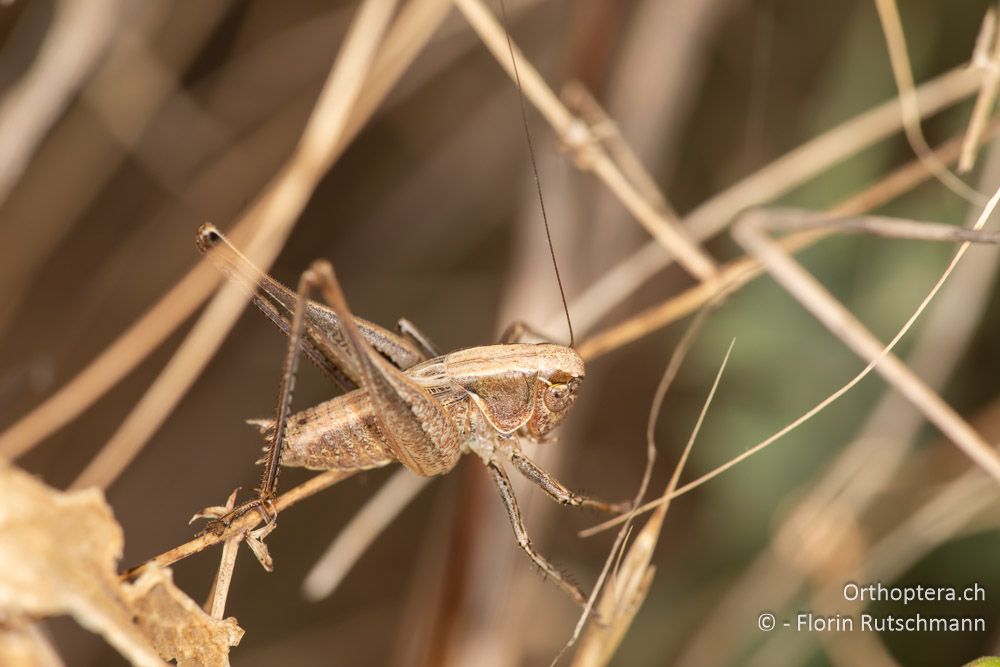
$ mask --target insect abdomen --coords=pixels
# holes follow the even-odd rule
[[[377,425],[370,405],[363,391],[353,391],[347,394],[319,404],[290,416],[286,428],[286,437],[281,459],[281,465],[318,470],[351,470],[381,467],[396,460],[392,453],[385,445],[384,437]],[[269,439],[273,436],[273,420],[255,422],[259,425],[264,436]]]

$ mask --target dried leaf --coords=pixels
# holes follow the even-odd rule
[[[136,664],[160,667],[164,664],[132,621],[131,612],[121,593],[115,568],[122,551],[123,535],[101,493],[94,488],[65,494],[52,490],[31,476],[9,465],[0,466],[0,488],[4,489],[0,504],[0,608],[10,612],[37,615],[71,614],[81,625],[104,636],[119,652]]]
[[[139,625],[163,658],[176,660],[178,667],[217,666],[229,666],[228,654],[230,646],[237,646],[244,632],[233,618],[219,620],[212,618],[195,602],[173,584],[171,571],[165,568],[149,567],[134,584],[125,587]]]
[[[238,642],[242,632],[233,620],[212,620],[199,606],[173,585],[169,570],[153,568],[134,584],[121,584],[115,570],[123,547],[123,534],[101,492],[93,488],[66,494],[49,488],[31,476],[10,465],[0,464],[0,487],[5,491],[0,498],[0,610],[13,618],[21,615],[42,616],[69,613],[83,626],[101,635],[135,665],[163,667],[163,659],[177,659],[181,665],[228,665],[228,647]]]
[[[62,667],[63,664],[46,638],[32,622],[26,619],[18,617],[4,618],[0,615],[0,665],[7,667]]]

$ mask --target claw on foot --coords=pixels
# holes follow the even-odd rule
[[[211,534],[218,536],[223,535],[230,525],[230,524],[220,518],[208,521],[198,535]]]
[[[277,510],[274,504],[274,499],[269,497],[252,499],[234,508],[235,496],[239,488],[230,497],[226,506],[214,506],[205,508],[193,516],[189,523],[202,519],[209,519],[198,535],[213,534],[220,537],[234,522],[250,511],[257,510],[260,514],[264,523],[261,527],[245,532],[243,536],[252,552],[265,570],[273,572],[273,561],[264,540],[276,527]]]

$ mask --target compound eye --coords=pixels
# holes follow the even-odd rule
[[[571,402],[572,394],[569,387],[565,384],[554,384],[547,388],[544,395],[544,401],[547,408],[553,412],[560,412],[566,409]]]

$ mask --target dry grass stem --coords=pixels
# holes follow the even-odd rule
[[[129,159],[137,160],[160,185],[178,199],[196,199],[187,183],[180,184],[173,160],[151,150],[143,141],[164,119],[157,112],[184,109],[186,117],[182,122],[211,129],[209,140],[199,144],[202,153],[208,156],[227,131],[184,89],[177,77],[202,48],[227,9],[226,3],[201,3],[183,8],[188,26],[181,41],[165,52],[150,45],[151,35],[164,28],[165,2],[149,2],[125,12],[126,3],[118,2],[115,10],[122,14],[110,45],[77,95],[80,104],[70,103],[35,151],[31,161],[33,167],[4,204],[10,219],[31,219],[31,225],[11,225],[0,230],[0,246],[16,246],[20,252],[0,265],[0,284],[4,288],[0,303],[0,330],[7,330],[11,319],[31,296],[38,277],[44,274],[44,265],[84,222],[79,213],[99,204],[99,195]],[[52,183],[60,183],[60,198],[47,196]],[[74,160],[66,160],[60,149],[73,145]],[[101,3],[64,3],[89,9]],[[105,131],[115,138],[113,142],[100,141]],[[94,25],[83,19],[77,29]],[[99,121],[99,132],[94,133],[94,121]]]
[[[211,289],[221,280],[214,268],[203,262],[190,272],[138,320],[70,381],[49,398],[0,434],[0,456],[9,459],[16,459],[74,419],[92,405],[113,386],[132,370],[206,300]]]
[[[687,643],[678,664],[689,665],[726,662],[740,644],[749,644],[754,633],[748,628],[742,633],[727,632],[737,620],[753,614],[766,590],[771,609],[787,609],[809,578],[837,576],[843,561],[856,562],[869,543],[868,528],[862,523],[868,511],[881,511],[886,491],[893,482],[913,476],[901,468],[925,422],[923,415],[892,389],[887,389],[867,418],[861,430],[816,479],[802,481],[803,496],[772,531],[771,547],[762,550],[744,570]],[[996,253],[982,252],[967,256],[934,302],[907,357],[907,364],[934,388],[945,387],[966,350],[987,307],[999,264]],[[1000,151],[989,150],[978,181],[985,185],[996,181],[1000,167]],[[992,480],[977,470],[974,474],[981,483],[992,484]],[[845,527],[839,533],[831,534],[831,523]]]
[[[970,64],[977,67],[985,67],[989,65],[991,59],[991,55],[997,36],[997,9],[993,6],[989,6],[985,11],[981,25],[974,44],[972,56]]]
[[[622,135],[617,124],[583,84],[578,81],[571,81],[563,86],[561,97],[565,104],[586,123],[593,138],[601,143],[622,173],[635,187],[640,194],[663,215],[676,224],[678,216],[668,202],[652,174],[648,171],[642,161]]]
[[[129,579],[134,578],[151,567],[165,567],[202,551],[214,545],[225,541],[234,536],[243,536],[260,525],[262,518],[258,512],[249,512],[236,519],[221,535],[210,532],[200,534],[192,540],[169,550],[141,564],[122,573],[121,577]],[[280,512],[317,493],[324,490],[353,475],[357,471],[340,471],[334,470],[322,473],[295,487],[278,497],[274,504],[276,511]]]
[[[573,667],[595,667],[606,665],[613,656],[648,593],[655,571],[651,562],[670,503],[669,497],[674,492],[717,389],[735,343],[735,338],[729,345],[692,432],[661,498],[662,502],[648,519],[624,557],[616,567],[615,574],[604,590],[596,607],[601,620],[590,624],[574,658]],[[650,423],[655,425],[666,393],[658,390],[652,409]]]
[[[451,5],[450,0],[410,0],[401,9],[392,27],[386,35],[372,64],[369,78],[359,93],[337,146],[337,151],[341,151],[356,135],[372,115],[419,53],[428,43],[449,12]]]
[[[82,413],[139,364],[188,318],[208,297],[220,280],[215,270],[206,262],[201,262],[141,318],[55,394],[0,434],[0,456],[12,459],[19,457]],[[370,83],[361,90],[336,149],[340,152],[362,127],[443,18],[449,5],[448,0],[413,0],[403,9],[372,66]],[[230,237],[245,247],[243,240],[257,221],[245,215],[232,229]]]
[[[213,618],[220,619],[224,617],[225,607],[231,584],[240,542],[243,536],[236,534],[225,540],[220,559],[220,564],[206,603],[204,608]],[[225,506],[214,508],[216,512],[202,514],[208,518],[221,518],[233,510],[236,506],[236,501],[239,489],[235,489],[230,495]]]
[[[956,170],[961,174],[968,173],[973,168],[981,137],[994,107],[1000,86],[1000,42],[996,33],[996,8],[992,6],[987,9],[972,59],[972,66],[982,68],[984,72],[983,81],[972,112]]]
[[[32,222],[0,228],[0,247],[18,247],[18,252],[0,265],[0,331],[11,332],[11,319],[36,300],[38,280],[51,272],[51,259],[87,224],[80,213],[100,205],[102,192],[134,159],[177,201],[199,199],[190,186],[177,177],[176,160],[165,160],[144,142],[166,124],[180,107],[186,112],[183,122],[206,129],[206,141],[198,143],[198,149],[207,157],[227,133],[181,86],[176,74],[190,64],[227,8],[226,3],[201,3],[182,8],[189,26],[182,40],[167,52],[154,49],[149,43],[152,34],[164,28],[165,2],[150,2],[139,5],[119,4],[122,15],[112,41],[92,74],[32,155],[31,166],[3,204],[8,218]],[[101,266],[98,274],[114,274],[117,267],[111,264]],[[131,227],[154,222],[136,214]],[[72,146],[73,159],[67,161],[63,148]],[[60,197],[48,196],[54,184],[58,184]],[[116,243],[118,261],[126,255]],[[100,3],[66,3],[83,6]]]
[[[679,227],[674,224],[656,209],[622,173],[593,136],[586,124],[573,116],[544,81],[533,66],[513,43],[508,44],[508,35],[480,0],[453,0],[457,6],[500,64],[512,77],[519,76],[524,94],[550,123],[564,144],[574,152],[577,165],[596,174],[646,229],[654,239],[670,252],[685,269],[700,280],[707,280],[715,274],[715,262]]]
[[[734,228],[734,237],[761,260],[776,280],[849,347],[869,362],[865,368],[845,384],[777,432],[725,463],[676,490],[671,497],[677,497],[694,489],[762,450],[807,421],[845,394],[875,369],[918,407],[946,435],[988,473],[1000,480],[1000,455],[936,393],[890,352],[911,327],[944,284],[968,248],[971,242],[964,242],[940,277],[906,322],[885,347],[845,308],[838,302],[809,274],[780,249],[778,244],[764,238],[762,227],[766,226],[766,211],[749,213]],[[1000,196],[999,189],[989,201],[973,227],[978,231],[991,216]],[[625,514],[580,532],[581,537],[589,537],[623,522]],[[663,501],[657,500],[644,505],[635,511],[641,513],[655,508]]]
[[[902,27],[897,5],[895,0],[874,0],[876,5],[888,48],[892,70],[899,92],[899,100],[903,117],[903,125],[906,136],[914,152],[925,164],[930,172],[951,191],[975,205],[983,206],[986,200],[984,196],[972,188],[953,173],[934,155],[923,134],[920,123],[922,118],[917,97],[904,34]],[[984,82],[983,87],[994,85]]]
[[[937,242],[960,243],[965,242],[992,245],[1000,243],[1000,232],[988,230],[970,229],[947,224],[920,221],[884,216],[871,215],[846,217],[834,216],[798,209],[770,209],[766,210],[766,228],[771,231],[809,230],[830,229],[838,233],[858,233],[886,238],[919,240]]]
[[[890,136],[901,128],[902,121],[898,108],[898,99],[893,99],[855,117],[805,143],[709,199],[684,216],[682,222],[696,240],[705,240],[724,230],[741,211],[770,201],[807,182],[819,174],[869,146]],[[651,241],[610,270],[569,304],[577,319],[593,324],[659,271],[670,265],[672,257],[661,252],[657,255],[657,242]],[[923,117],[928,117],[976,92],[982,79],[982,73],[965,67],[952,70],[921,85],[914,91]],[[715,288],[708,287],[704,290],[706,298]],[[629,267],[633,262],[640,266],[633,270]],[[696,304],[685,313],[694,312]]]
[[[714,300],[705,306],[693,320],[674,349],[658,385],[651,406],[646,429],[646,462],[638,489],[632,503],[633,508],[637,507],[647,492],[657,454],[655,430],[662,404],[667,392],[675,380],[686,357],[691,348],[698,339],[707,318],[717,304]],[[631,528],[633,519],[639,513],[634,509],[622,516],[623,524],[617,535],[592,592],[569,640],[553,661],[554,665],[568,648],[573,646],[580,636],[600,595],[610,570],[623,546]]]
[[[4,146],[4,155],[0,163],[0,202],[4,201],[17,182],[46,133],[73,97],[111,41],[123,7],[119,0],[93,0],[81,3],[70,0],[62,0],[55,5],[54,22],[28,72],[8,90],[0,104],[0,138]]]
[[[585,360],[593,359],[637,340],[655,330],[688,315],[714,296],[720,284],[732,291],[762,274],[763,266],[756,258],[748,255],[721,267],[716,282],[700,284],[685,291],[595,334],[580,343],[578,350]],[[919,158],[899,168],[878,181],[829,210],[830,216],[855,216],[882,205],[911,190],[931,176]],[[617,302],[621,289],[635,283],[630,281],[635,277],[650,277],[662,268],[662,253],[654,246],[648,244],[628,260],[613,268],[584,294],[583,299],[604,303]],[[797,252],[826,237],[833,230],[797,232],[778,241],[785,252]],[[939,159],[946,163],[957,159],[961,144],[961,138],[954,138],[937,149]],[[1000,130],[1000,122],[993,120],[980,139],[989,142]]]
[[[935,296],[970,246],[969,240],[963,243],[942,275],[912,315],[888,345],[884,346],[810,274],[776,246],[764,233],[767,228],[766,213],[747,215],[734,229],[733,235],[742,245],[760,258],[772,276],[830,330],[869,364],[859,377],[863,377],[874,368],[924,412],[925,416],[988,473],[1000,481],[1000,455],[930,387],[890,352]],[[991,216],[1000,198],[1000,189],[990,199],[973,228],[979,231]]]
[[[922,558],[939,546],[959,536],[977,519],[995,508],[997,497],[996,482],[977,468],[964,473],[937,490],[932,497],[912,509],[907,516],[866,548],[864,559],[854,576],[859,580],[894,581]],[[843,602],[842,580],[820,581],[818,589],[812,592],[815,608],[835,609]],[[769,656],[804,651],[803,638],[796,637],[793,642],[784,641],[779,648],[773,637],[755,654],[766,662]]]
[[[1000,254],[968,244],[1000,245],[1000,232],[983,228],[1000,201],[1000,145],[979,151],[1000,134],[1000,11],[874,1],[877,12],[834,15],[767,3],[551,3],[517,0],[519,50],[509,33],[504,0],[363,0],[336,8],[252,3],[15,2],[2,17],[0,132],[11,148],[0,161],[0,206],[16,224],[0,234],[0,327],[8,360],[0,369],[0,607],[0,664],[60,665],[116,651],[132,664],[225,667],[240,640],[240,662],[306,664],[334,649],[342,663],[496,667],[554,659],[581,666],[671,660],[679,664],[889,664],[927,657],[957,663],[989,651],[989,636],[786,632],[780,625],[800,613],[882,616],[883,604],[845,603],[844,582],[902,585],[926,573],[944,585],[982,581],[1000,512],[1000,401],[992,401],[990,334]],[[274,403],[266,396],[276,332],[263,325],[229,336],[247,301],[246,289],[223,287],[216,263],[196,260],[195,229],[216,220],[253,265],[279,279],[316,256],[334,259],[373,323],[410,317],[444,349],[468,349],[514,319],[557,333],[569,316],[589,386],[550,448],[523,441],[525,455],[582,496],[635,497],[630,510],[578,535],[616,528],[608,544],[579,542],[559,504],[541,500],[529,473],[511,482],[533,546],[580,572],[603,560],[583,612],[529,568],[516,511],[496,506],[496,490],[467,460],[428,510],[428,480],[396,467],[367,490],[353,483],[313,502],[339,534],[305,578],[289,557],[323,547],[323,528],[292,506],[356,473],[328,470],[197,536],[168,520],[215,501],[189,499],[239,484],[240,420]],[[675,543],[665,518],[682,519],[672,501],[772,445],[846,394],[835,425],[807,433],[814,446],[715,479]],[[300,402],[314,407],[291,418],[295,444],[331,400],[322,365],[282,384],[277,423]],[[608,365],[595,359],[691,315],[652,396],[648,345],[635,346]],[[267,508],[283,514],[276,573],[234,572],[243,541],[268,571],[272,562],[263,537],[277,527]],[[714,341],[753,338],[752,355],[718,362],[694,345],[703,332]],[[695,441],[709,431],[738,448],[688,473]],[[668,479],[653,480],[655,460],[667,439],[686,441]],[[217,545],[222,549],[183,564],[185,580],[206,582],[193,598],[174,586],[172,564]],[[525,160],[521,132],[537,122],[554,144]],[[815,249],[816,278],[790,256],[838,232],[856,236]],[[856,235],[955,243],[939,276],[940,247],[861,240]],[[664,402],[676,403],[704,400],[690,433]],[[557,299],[549,253],[575,299],[549,321]],[[708,240],[728,229],[742,246],[740,257],[721,239],[726,264],[706,250]],[[559,395],[540,386],[527,395],[533,413]],[[251,636],[225,614],[232,600],[257,598],[239,613]],[[776,632],[759,633],[752,622],[764,608],[775,613]],[[640,296],[642,311],[614,324],[606,318]],[[238,492],[202,517],[234,517]],[[781,289],[741,289],[767,270]],[[543,246],[537,208],[541,194],[552,227]],[[127,536],[131,563],[176,545],[127,571],[120,562]],[[7,462],[16,458],[35,475],[71,489],[59,492]],[[930,149],[931,128],[959,136]],[[717,394],[724,372],[744,394]],[[707,424],[709,407],[727,415],[725,423]],[[399,549],[371,548],[383,532]],[[931,424],[944,435],[919,448]],[[874,370],[888,382],[856,386]],[[952,69],[976,38],[970,64]],[[859,100],[886,100],[857,113]],[[722,302],[726,317],[705,324]]]
[[[832,667],[850,667],[863,664],[867,667],[898,667],[899,663],[894,657],[877,633],[864,633],[851,642],[845,642],[832,635],[820,634],[819,641]],[[825,611],[831,607],[821,607],[819,600],[814,600],[812,608]],[[857,607],[856,603],[850,607]]]
[[[329,596],[373,542],[432,479],[418,476],[404,468],[400,468],[359,511],[354,514],[351,520],[341,531],[310,571],[303,583],[303,596],[312,601],[318,601]]]
[[[896,97],[874,108],[854,117],[795,148],[697,207],[682,219],[685,225],[698,240],[713,236],[728,227],[739,212],[779,197],[860,151],[894,134],[903,126]],[[983,74],[965,67],[952,70],[920,85],[914,92],[921,118],[929,117],[961,101],[978,90]]]
[[[582,293],[570,302],[570,309],[574,316],[574,327],[580,334],[588,334],[610,310],[619,304],[631,291],[654,277],[664,268],[664,252],[658,243],[652,242],[644,245],[640,250],[629,256],[628,260],[619,263],[605,272],[584,289]],[[596,354],[590,346],[591,339],[586,339],[578,344],[577,350],[585,350],[584,359],[592,358],[602,353],[603,349]],[[695,289],[703,290],[705,294],[712,294],[715,281],[699,283]],[[559,321],[555,318],[563,316],[561,312],[549,317],[546,323],[546,329],[554,327]],[[723,279],[727,267],[721,267],[718,281]],[[685,312],[689,315],[697,306]],[[594,337],[603,335],[603,331]]]
[[[914,509],[905,520],[897,525],[870,548],[867,555],[866,571],[887,579],[898,577],[931,550],[955,537],[977,517],[988,511],[995,509],[998,496],[996,484],[993,479],[972,468],[937,490],[931,498]]]
[[[359,9],[294,153],[272,182],[242,218],[256,225],[255,233],[246,246],[246,255],[266,270],[271,265],[318,182],[339,154],[338,143],[387,25],[395,8],[395,0],[367,0]],[[235,288],[226,286],[212,301],[165,368],[132,410],[115,433],[74,482],[76,488],[94,485],[104,488],[120,475],[171,412],[216,351],[246,305],[246,298]]]

